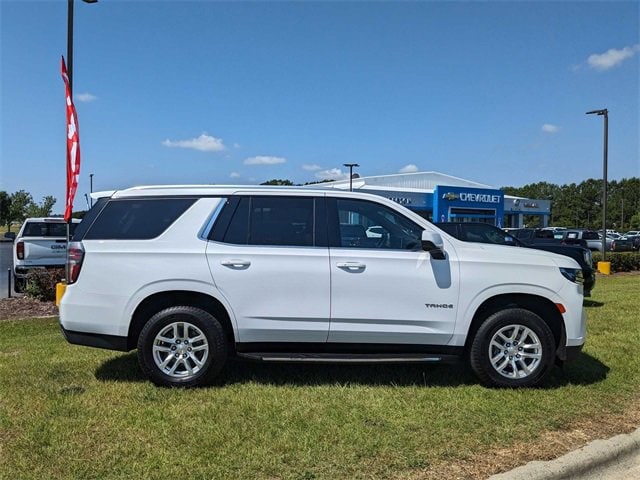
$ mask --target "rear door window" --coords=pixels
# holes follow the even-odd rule
[[[288,246],[312,247],[318,245],[316,230],[316,211],[315,204],[317,199],[310,197],[249,196],[241,197],[234,202],[229,202],[220,216],[220,221],[214,226],[211,239],[225,243],[241,245]],[[226,213],[233,211],[232,218],[225,220]]]

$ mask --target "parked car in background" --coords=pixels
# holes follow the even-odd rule
[[[590,296],[595,284],[596,278],[593,266],[591,250],[577,245],[566,245],[553,239],[545,243],[539,239],[533,243],[528,243],[519,239],[497,227],[486,223],[466,222],[461,223],[453,222],[439,222],[434,225],[462,241],[516,246],[541,250],[567,256],[577,261],[582,269],[584,280],[584,296]]]
[[[586,241],[586,247],[593,251],[598,251],[602,252],[602,239],[598,232],[586,229],[571,229],[563,232],[562,239],[564,242],[569,244],[574,243],[578,243],[585,246],[581,241]],[[610,251],[613,240],[609,238],[606,238],[606,250]]]
[[[624,238],[630,240],[632,243],[632,248],[637,251],[640,250],[640,231],[630,231],[626,233],[625,232]]]
[[[46,218],[27,218],[15,238],[13,248],[13,264],[14,288],[16,292],[23,292],[26,285],[26,278],[29,271],[35,269],[63,268],[66,263],[66,256],[68,239],[67,234],[67,225],[62,217],[48,217]],[[69,226],[71,236],[80,219],[73,219]]]
[[[631,238],[620,236],[617,238],[612,240],[611,247],[611,251],[617,252],[634,251],[634,241],[632,236]]]
[[[528,243],[532,243],[547,242],[556,239],[556,235],[554,230],[549,229],[535,228],[521,228],[517,229],[510,229],[508,232],[514,237],[520,240],[525,241]],[[558,235],[560,236],[563,234],[559,233]]]
[[[571,239],[565,239],[565,235],[566,229],[534,228],[522,228],[518,229],[510,229],[509,233],[518,239],[528,244],[544,243],[546,244],[553,243],[577,245],[588,249],[588,244],[586,240],[569,238]]]
[[[543,227],[542,230],[549,230],[555,233],[557,232],[561,232],[568,229],[565,227]]]

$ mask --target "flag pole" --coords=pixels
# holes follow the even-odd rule
[[[69,91],[72,96],[73,80],[73,27],[74,5],[74,0],[68,0],[67,45],[67,57],[66,62]],[[71,218],[69,218],[66,224],[67,253],[70,237],[70,228]],[[68,282],[69,278],[69,264],[67,260],[65,263],[65,281]],[[68,168],[68,152],[65,156],[65,164],[67,170]],[[69,187],[68,172],[67,174],[67,188],[66,197],[69,193]],[[65,139],[65,151],[67,151],[68,147]]]

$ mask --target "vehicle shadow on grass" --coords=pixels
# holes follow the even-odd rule
[[[350,365],[324,364],[309,364],[261,363],[230,358],[212,387],[223,387],[229,385],[253,383],[278,386],[293,385],[298,386],[345,385],[388,386],[457,387],[477,385],[478,381],[469,367],[463,362],[447,364]],[[563,368],[556,368],[539,389],[554,389],[569,385],[588,385],[597,383],[606,379],[609,368],[597,359],[587,354],[581,353],[577,359]],[[95,375],[99,381],[134,382],[148,382],[138,364],[136,355],[134,352],[110,359],[97,368]]]
[[[583,301],[583,305],[586,309],[587,308],[601,307],[605,305],[603,302],[596,301],[588,299],[584,299]]]

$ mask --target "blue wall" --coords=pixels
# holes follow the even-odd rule
[[[434,222],[447,221],[451,221],[455,218],[451,214],[450,209],[454,208],[469,209],[495,210],[494,221],[494,225],[501,227],[502,220],[504,216],[504,195],[501,190],[464,187],[438,186],[434,189],[433,198],[433,218]],[[472,213],[462,215],[474,218]]]

